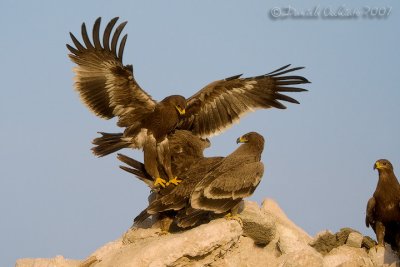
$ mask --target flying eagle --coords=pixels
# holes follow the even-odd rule
[[[97,116],[107,119],[118,117],[117,125],[125,128],[124,134],[112,134],[102,133],[101,137],[95,139],[93,151],[97,156],[103,156],[126,147],[143,148],[145,169],[154,179],[156,184],[163,186],[170,183],[177,184],[179,181],[172,171],[168,140],[168,134],[176,129],[187,130],[198,136],[205,138],[219,133],[237,121],[246,113],[257,109],[274,107],[281,109],[287,108],[279,101],[285,101],[298,104],[298,101],[281,93],[288,92],[301,92],[306,90],[295,85],[310,83],[305,77],[292,75],[284,76],[284,74],[291,73],[304,67],[291,68],[287,65],[267,74],[254,77],[242,78],[238,75],[212,82],[189,98],[177,95],[171,95],[158,102],[142,89],[136,81],[134,77],[132,65],[124,65],[122,61],[127,35],[119,42],[119,37],[127,22],[121,23],[112,34],[113,29],[118,19],[114,18],[108,23],[100,40],[100,17],[94,23],[91,42],[84,23],[81,28],[83,44],[70,32],[70,35],[75,47],[67,44],[70,59],[78,65],[74,68],[75,76],[75,87],[78,92],[83,103]],[[160,178],[158,165],[161,165],[167,174],[169,182]]]
[[[175,187],[165,195],[160,196],[150,203],[148,207],[135,218],[136,225],[141,222],[151,215],[169,211],[173,211],[177,212],[177,226],[184,228],[191,227],[196,225],[210,215],[231,212],[233,215],[237,212],[237,208],[242,199],[251,195],[259,184],[264,171],[263,163],[260,162],[262,153],[264,146],[264,138],[256,132],[250,132],[237,139],[237,143],[244,143],[232,153],[224,158],[201,158],[183,175],[184,179],[179,186]]]
[[[387,159],[379,159],[374,165],[374,169],[377,169],[379,173],[379,178],[377,186],[373,196],[368,201],[366,213],[366,225],[367,227],[371,226],[376,235],[379,246],[384,246],[385,242],[391,245],[393,250],[399,251],[400,247],[400,185],[394,173],[392,164]]]

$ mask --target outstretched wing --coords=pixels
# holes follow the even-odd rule
[[[100,117],[107,119],[117,116],[119,117],[118,125],[122,127],[130,126],[133,122],[141,117],[145,113],[152,111],[157,103],[146,92],[142,90],[133,77],[133,70],[131,65],[124,66],[122,62],[123,52],[127,38],[127,34],[123,37],[117,50],[119,37],[127,22],[121,23],[116,29],[112,36],[112,31],[118,19],[119,18],[115,18],[110,21],[106,27],[101,42],[99,33],[101,18],[98,18],[95,22],[92,33],[93,37],[93,42],[91,42],[84,23],[82,24],[81,33],[84,44],[83,46],[71,32],[70,35],[75,47],[66,44],[70,52],[69,58],[78,65],[74,68],[75,76],[75,87],[78,92],[83,103],[95,114]]]
[[[304,67],[291,68],[287,69],[290,65],[285,66],[265,75],[240,79],[240,75],[213,82],[188,99],[187,116],[178,126],[178,128],[192,131],[194,134],[205,137],[217,134],[237,121],[246,113],[256,109],[273,107],[281,109],[287,108],[279,101],[285,101],[298,104],[298,101],[281,93],[286,92],[300,92],[308,90],[292,86],[300,84],[310,83],[307,79],[301,76],[281,76],[284,74],[296,71]]]

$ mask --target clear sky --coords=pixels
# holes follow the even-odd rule
[[[373,232],[364,225],[365,207],[376,186],[378,175],[372,168],[376,159],[385,158],[390,159],[400,176],[400,104],[400,89],[397,81],[400,68],[400,6],[399,1],[353,1],[347,4],[342,1],[185,1],[19,1],[3,0],[0,4],[1,45],[0,56],[1,89],[0,106],[1,117],[0,146],[0,243],[0,266],[13,266],[15,259],[25,257],[52,257],[61,254],[69,258],[83,258],[103,244],[119,237],[131,226],[132,220],[146,205],[149,191],[145,185],[118,168],[119,163],[114,155],[98,159],[91,154],[91,140],[97,136],[96,131],[119,132],[114,120],[107,121],[97,118],[83,106],[73,88],[72,62],[67,58],[66,43],[70,43],[69,31],[79,35],[81,22],[86,22],[91,30],[96,17],[103,16],[103,24],[115,16],[128,21],[125,31],[129,35],[125,50],[124,64],[133,64],[137,81],[158,101],[170,94],[180,94],[189,97],[211,81],[242,73],[247,76],[264,74],[284,65],[305,66],[299,73],[313,82],[306,87],[310,92],[291,94],[301,105],[288,104],[288,110],[263,110],[247,115],[241,122],[220,135],[211,139],[212,145],[206,155],[227,155],[236,148],[235,139],[248,131],[258,131],[268,140],[262,157],[267,170],[252,199],[260,203],[264,197],[274,198],[292,220],[312,235],[324,229],[337,231],[342,227],[352,227],[375,238]],[[288,8],[300,12],[317,9],[317,17],[272,19],[271,10],[282,16]],[[361,11],[357,18],[328,18],[323,15],[341,8]],[[370,7],[370,12],[391,12],[384,18],[362,16]],[[141,152],[126,150],[126,154],[141,160]]]

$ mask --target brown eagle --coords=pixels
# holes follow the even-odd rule
[[[231,212],[234,216],[237,212],[237,208],[242,199],[251,195],[259,184],[264,171],[263,163],[259,161],[264,147],[264,138],[256,132],[250,132],[237,139],[237,143],[244,143],[232,153],[224,158],[219,157],[211,158],[200,158],[182,175],[183,179],[179,186],[175,187],[167,193],[159,196],[143,211],[135,218],[135,223],[140,223],[151,215],[169,211],[173,211],[177,213],[176,217],[177,225],[183,228],[191,227],[197,225],[211,215]]]
[[[379,180],[375,192],[368,202],[366,212],[366,225],[367,227],[371,226],[376,235],[379,246],[384,246],[385,242],[391,245],[392,249],[399,252],[400,246],[400,185],[394,173],[392,164],[387,159],[379,159],[374,165],[374,169],[377,169],[379,174]]]
[[[154,179],[156,184],[164,185],[179,182],[172,172],[169,152],[168,135],[176,129],[189,130],[194,134],[203,138],[219,133],[237,121],[246,113],[256,109],[273,107],[281,109],[287,108],[279,101],[286,101],[292,103],[300,102],[282,93],[307,91],[295,85],[309,83],[305,77],[292,75],[284,76],[284,74],[291,73],[304,67],[291,68],[287,65],[267,74],[254,77],[243,78],[239,75],[212,82],[191,97],[187,98],[176,95],[168,96],[158,103],[138,85],[134,77],[132,65],[123,65],[122,60],[127,34],[119,41],[120,35],[127,22],[122,23],[112,32],[118,18],[113,19],[107,24],[101,41],[99,32],[101,17],[94,22],[91,41],[89,37],[84,22],[81,28],[83,44],[70,32],[70,35],[75,47],[68,45],[70,59],[78,65],[74,68],[75,76],[75,87],[78,92],[83,103],[97,116],[107,119],[118,117],[117,125],[125,128],[124,134],[112,134],[104,133],[93,142],[96,146],[93,150],[97,156],[103,156],[126,147],[143,148],[145,169]],[[161,165],[167,174],[169,183],[160,178],[158,165]]]

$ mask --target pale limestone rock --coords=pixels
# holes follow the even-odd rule
[[[234,248],[230,250],[225,254],[223,258],[218,259],[209,266],[216,267],[277,267],[279,263],[280,252],[276,249],[276,244],[270,243],[266,246],[262,247],[255,245],[253,239],[248,237],[242,236],[237,244],[235,244]]]
[[[373,267],[374,265],[372,261],[369,257],[365,249],[361,248],[357,248],[346,246],[348,245],[344,245],[333,249],[324,257],[323,262],[323,267],[338,267],[336,266],[345,267],[362,266],[369,267]]]
[[[263,200],[263,201],[261,210],[268,216],[272,216],[275,220],[277,225],[281,231],[288,229],[288,234],[293,240],[293,238],[299,242],[308,244],[312,239],[312,237],[306,233],[306,232],[291,221],[286,215],[275,201],[267,198]]]
[[[314,250],[310,249],[305,249],[303,250],[295,251],[281,257],[281,262],[279,266],[280,267],[323,267],[323,256]]]
[[[62,256],[56,256],[55,258],[49,259],[40,258],[32,259],[31,258],[19,259],[16,262],[16,263],[15,267],[79,267],[82,261],[80,260],[76,260],[66,259]]]
[[[262,212],[261,212],[260,208],[256,202],[246,201],[244,204],[243,210],[240,214],[240,217],[243,223],[243,231],[245,236],[252,238],[257,245],[265,246],[274,239],[276,231],[275,221],[272,216],[267,216]]]
[[[374,247],[370,249],[368,254],[372,261],[376,266],[400,266],[400,262],[399,258],[393,251],[390,246],[391,245],[385,245],[385,247],[377,246]]]
[[[351,233],[350,233],[347,239],[346,244],[347,245],[351,247],[360,248],[362,244],[364,236],[361,234],[357,232],[353,232]]]
[[[231,220],[219,219],[209,223],[181,233],[163,235],[146,242],[134,242],[114,251],[101,261],[95,264],[96,267],[115,266],[123,267],[128,266],[150,266],[154,267],[159,266],[201,266],[212,263],[215,257],[220,257],[237,242],[242,233],[241,225],[237,221]]]
[[[87,261],[91,259],[91,258],[95,258],[97,261],[101,261],[105,258],[112,254],[113,252],[122,248],[124,244],[123,243],[123,238],[119,238],[119,239],[107,243],[88,256],[85,261]]]
[[[21,259],[17,261],[16,267],[101,267],[116,266],[120,267],[131,266],[135,267],[148,266],[154,267],[161,266],[202,266],[225,267],[303,267],[329,267],[338,266],[342,267],[363,266],[400,266],[397,255],[387,246],[386,248],[370,249],[368,254],[364,245],[360,248],[363,237],[353,229],[345,228],[335,234],[326,231],[318,234],[314,240],[305,232],[288,219],[284,213],[273,200],[265,199],[261,208],[254,202],[245,201],[241,214],[243,225],[234,220],[218,219],[187,231],[169,234],[163,234],[159,228],[133,228],[129,230],[118,240],[108,243],[97,250],[84,260],[67,260],[60,256],[53,259]],[[311,245],[321,242],[330,248],[319,253]],[[266,244],[265,246],[256,245],[256,242]]]

